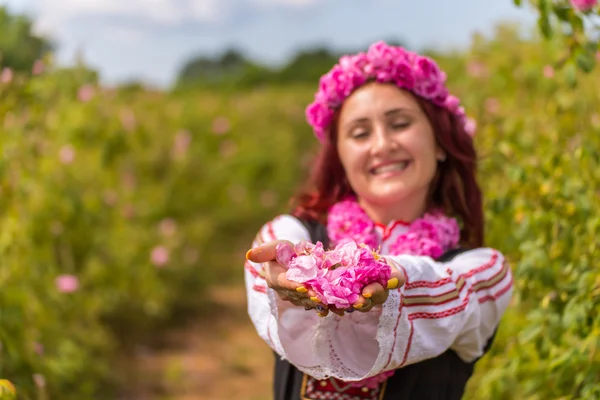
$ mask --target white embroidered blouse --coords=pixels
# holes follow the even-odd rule
[[[435,357],[452,348],[464,362],[471,362],[482,355],[487,341],[492,335],[508,305],[513,291],[513,277],[509,266],[500,252],[490,248],[479,248],[461,253],[448,262],[436,262],[431,257],[406,255],[388,257],[389,245],[408,228],[401,223],[393,223],[386,227],[376,226],[382,254],[400,266],[406,277],[406,283],[399,289],[391,290],[387,302],[367,313],[355,312],[341,317],[332,313],[322,319],[314,312],[281,300],[275,292],[266,286],[266,282],[260,274],[261,266],[248,260],[245,265],[245,277],[249,315],[259,335],[273,350],[300,370],[317,379],[332,377],[347,381],[357,381],[394,369]],[[302,240],[310,240],[310,235],[302,223],[290,215],[282,215],[262,226],[252,247],[277,239],[284,239],[296,243]]]

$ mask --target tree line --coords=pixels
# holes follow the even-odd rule
[[[299,50],[282,67],[273,68],[251,59],[240,50],[236,48],[225,49],[222,53],[211,56],[200,54],[194,55],[182,65],[177,74],[173,89],[178,91],[195,90],[202,88],[239,88],[255,86],[263,84],[285,84],[301,82],[314,82],[338,60],[342,53],[322,46]],[[0,69],[7,67],[16,72],[26,73],[31,72],[36,61],[55,51],[57,46],[51,39],[33,33],[33,20],[28,15],[12,13],[4,6],[0,6]],[[123,83],[123,87],[140,86],[136,82]],[[401,44],[395,40],[388,43]]]

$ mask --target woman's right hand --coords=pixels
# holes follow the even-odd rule
[[[249,250],[246,255],[247,260],[257,263],[262,264],[265,272],[265,279],[268,287],[272,288],[279,296],[282,300],[287,301],[296,306],[301,306],[308,310],[311,309],[316,309],[319,315],[323,317],[327,315],[329,310],[324,305],[320,304],[315,292],[307,288],[303,285],[297,282],[291,281],[286,278],[287,269],[281,265],[276,260],[276,249],[279,244],[286,241],[282,240],[276,240],[261,245]]]

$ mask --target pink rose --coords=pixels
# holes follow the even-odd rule
[[[77,291],[79,288],[79,280],[76,276],[72,275],[61,275],[56,278],[55,284],[59,292],[64,293],[71,293]]]
[[[66,165],[70,164],[74,161],[75,157],[75,149],[70,145],[65,145],[60,148],[59,153],[59,159],[61,163]]]
[[[452,95],[450,95],[446,97],[444,107],[448,109],[450,112],[455,113],[458,109],[460,105],[460,100],[456,97]]]
[[[32,68],[32,74],[35,75],[39,75],[43,73],[44,71],[44,65],[43,61],[38,59],[38,60],[35,61]]]
[[[395,77],[395,84],[400,87],[409,90],[413,90],[415,83],[415,79],[411,65],[407,61],[401,63],[396,66]]]
[[[299,242],[299,243],[295,245],[295,252],[298,254],[309,254],[319,258],[323,259],[325,255],[323,245],[320,241],[314,244],[310,242],[304,240]]]
[[[555,74],[555,71],[553,67],[549,65],[546,65],[543,69],[543,76],[549,79],[553,78]]]
[[[331,70],[321,77],[319,86],[319,90],[324,95],[319,99],[319,103],[325,101],[326,105],[334,107],[339,106],[343,100],[343,96],[340,92],[341,90],[338,85],[338,81],[340,76],[344,74],[342,67],[336,64]]]
[[[91,85],[89,84],[85,84],[79,88],[77,96],[78,96],[79,101],[83,102],[87,102],[91,100],[92,100],[96,93],[96,92],[95,88]]]
[[[400,48],[389,46],[384,41],[380,41],[372,44],[367,51],[367,56],[371,65],[372,65],[375,71],[390,70],[395,63],[404,58],[404,51]]]
[[[464,128],[466,132],[469,136],[474,136],[475,132],[476,132],[477,124],[475,120],[471,118],[466,118],[464,126]]]
[[[0,73],[0,83],[9,83],[12,81],[14,74],[11,68],[6,67],[2,69]]]
[[[276,248],[276,261],[281,265],[287,268],[292,259],[296,255],[294,246],[289,242],[281,242]]]
[[[324,138],[325,130],[330,123],[331,122],[332,114],[326,107],[319,103],[314,103],[307,107],[306,112],[306,117],[308,121],[313,127],[316,135],[320,141]]]
[[[331,253],[339,255],[339,263],[344,267],[351,267],[355,266],[359,263],[360,259],[360,255],[359,248],[355,242],[348,238],[347,240],[340,242],[336,247]]]
[[[598,0],[570,0],[572,7],[578,11],[582,12],[586,12],[592,9],[598,4]]]
[[[289,264],[289,268],[286,274],[286,278],[295,282],[304,283],[314,279],[318,277],[321,264],[317,258],[309,255],[299,255],[291,260]]]
[[[326,301],[326,304],[335,306],[341,309],[349,308],[358,298],[358,294],[353,292],[350,288],[347,287],[348,279],[344,279],[341,275],[331,281],[326,278],[318,278],[312,287],[317,290]],[[338,271],[336,269],[332,272]]]
[[[166,265],[168,263],[169,259],[169,252],[167,248],[163,246],[157,246],[152,249],[150,256],[151,261],[154,265],[158,267],[162,267]]]
[[[447,95],[447,90],[445,86],[446,75],[438,67],[433,61],[426,57],[418,57],[418,58],[414,67],[415,71],[416,84],[414,90],[418,95],[427,99],[432,99],[438,97]]]

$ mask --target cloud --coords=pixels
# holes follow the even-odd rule
[[[52,32],[64,25],[82,19],[100,17],[126,17],[144,20],[149,23],[161,25],[174,25],[186,20],[205,21],[215,21],[222,17],[227,8],[228,1],[224,0],[103,0],[87,1],[81,0],[77,1],[69,0],[39,0],[35,6],[36,22],[36,28],[43,32]]]
[[[239,10],[266,9],[297,9],[316,5],[318,0],[92,0],[37,0],[33,7],[36,18],[36,29],[41,32],[52,33],[67,24],[83,20],[112,18],[119,19],[132,19],[159,26],[171,27],[184,23],[220,23],[225,22],[231,17],[239,14]]]
[[[302,7],[311,6],[317,3],[317,0],[252,0],[253,3],[261,5],[276,5],[287,6],[298,7],[298,8]]]

